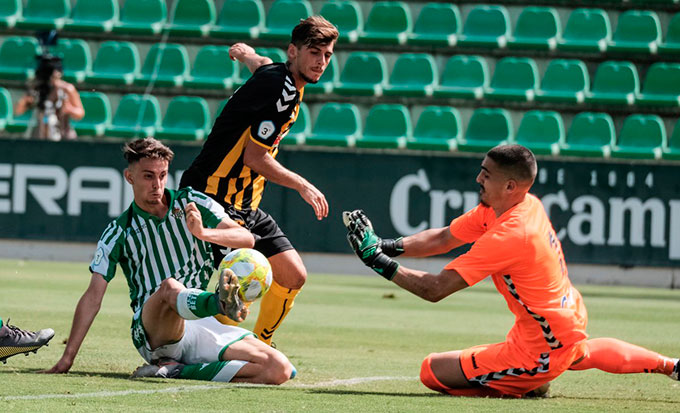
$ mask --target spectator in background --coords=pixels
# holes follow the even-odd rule
[[[31,108],[37,107],[36,115],[37,135],[34,131],[34,136],[40,139],[47,139],[55,141],[63,140],[71,140],[76,138],[76,133],[70,123],[71,119],[80,120],[84,115],[84,109],[78,92],[74,86],[62,79],[63,72],[61,58],[44,54],[37,58],[38,62],[35,80],[29,83],[27,94],[18,101],[14,109],[15,115],[21,115]]]

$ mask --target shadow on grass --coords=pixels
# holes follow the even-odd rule
[[[110,372],[98,372],[76,371],[70,371],[65,374],[53,374],[55,375],[42,374],[43,369],[23,368],[18,368],[14,367],[12,370],[4,371],[0,371],[0,376],[4,373],[13,374],[19,373],[20,374],[38,374],[48,376],[62,376],[95,377],[109,378],[120,379],[128,379],[132,373]]]
[[[390,392],[370,391],[348,390],[319,389],[306,389],[295,389],[298,390],[302,390],[308,393],[317,394],[339,395],[342,396],[349,395],[380,396],[403,397],[415,398],[416,397],[421,398],[444,397],[452,397],[446,395],[435,393],[404,393]]]

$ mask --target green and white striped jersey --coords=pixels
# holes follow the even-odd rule
[[[120,265],[126,277],[130,292],[131,306],[134,313],[159,288],[162,281],[170,277],[174,278],[189,288],[205,289],[213,272],[213,255],[210,243],[195,238],[188,229],[184,210],[188,203],[194,202],[201,214],[204,227],[215,228],[227,215],[222,206],[204,194],[187,187],[176,191],[165,189],[166,197],[169,201],[169,208],[165,217],[159,218],[144,211],[133,201],[129,208],[107,226],[98,243],[96,252],[90,266],[90,271],[101,274],[108,283],[115,276],[116,264]]]

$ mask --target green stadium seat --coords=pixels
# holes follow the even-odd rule
[[[311,128],[311,117],[307,105],[301,101],[298,115],[296,120],[286,136],[279,142],[283,145],[287,145],[291,146],[304,144],[307,136],[310,134]]]
[[[675,124],[672,135],[669,139],[667,148],[663,151],[662,156],[664,159],[673,160],[680,160],[680,118],[676,124]]]
[[[0,87],[0,131],[3,131],[8,123],[11,122],[13,110],[12,101],[11,97],[7,89]]]
[[[629,10],[619,15],[617,27],[608,46],[608,50],[619,52],[635,52],[656,54],[661,40],[661,31],[659,19],[655,12],[646,10]]]
[[[387,80],[387,76],[386,63],[383,55],[377,52],[362,52],[352,52],[348,57],[341,72],[340,79],[335,88],[335,93],[346,95],[381,96]]]
[[[408,44],[428,46],[455,46],[462,27],[460,13],[458,6],[454,4],[442,3],[428,3],[423,6],[420,12],[414,26],[413,32],[408,35]]]
[[[470,152],[486,152],[493,147],[502,144],[506,144],[512,141],[514,131],[510,115],[505,109],[497,108],[481,108],[475,110],[470,119],[463,139],[459,140],[457,148],[459,151]]]
[[[590,103],[633,105],[639,92],[639,80],[637,71],[632,62],[607,61],[598,66],[593,82],[590,95],[586,97],[586,101]]]
[[[35,128],[36,124],[36,120],[34,114],[34,109],[29,109],[23,114],[18,116],[14,115],[11,119],[5,126],[5,130],[10,133],[17,133],[22,134],[26,132],[29,128]]]
[[[489,80],[489,72],[486,61],[483,57],[470,55],[453,55],[447,62],[441,77],[439,86],[434,90],[434,97],[451,98],[482,99],[485,90],[488,86]]]
[[[525,146],[529,148],[536,154],[557,155],[559,151],[560,144],[564,142],[565,133],[562,118],[559,113],[552,111],[547,111],[533,110],[524,114],[515,138],[517,143]]]
[[[50,29],[55,29],[59,30],[63,28],[71,11],[71,4],[69,0],[28,0],[23,10],[23,15],[21,19],[16,22],[16,28],[31,30]]]
[[[269,40],[286,41],[290,40],[292,29],[299,23],[300,19],[305,19],[313,14],[311,6],[307,0],[274,0],[266,16],[266,27],[260,32],[260,38]]]
[[[125,1],[121,14],[119,23],[113,29],[114,32],[125,34],[138,35],[142,34],[153,35],[161,33],[167,18],[166,0],[135,0],[133,1]]]
[[[508,42],[508,47],[518,49],[530,49],[553,50],[557,47],[557,42],[561,37],[561,24],[556,10],[551,7],[525,7],[519,15],[512,37]]]
[[[275,63],[284,62],[287,60],[287,56],[286,52],[281,49],[275,48],[255,48],[256,53],[262,56],[269,57]],[[246,82],[252,75],[249,69],[246,65],[241,65],[238,78],[235,82],[235,86],[240,86]]]
[[[184,83],[184,87],[188,88],[211,89],[229,89],[233,88],[235,78],[238,72],[238,64],[229,58],[229,46],[218,46],[208,45],[202,47],[194,59],[193,66],[188,79]]]
[[[411,137],[412,127],[409,111],[405,106],[396,104],[379,104],[372,107],[367,116],[363,134],[356,142],[356,147],[373,148],[404,148],[407,138]]]
[[[419,117],[412,137],[408,138],[405,146],[410,149],[447,151],[456,149],[458,140],[461,134],[461,127],[460,114],[458,110],[454,108],[446,106],[426,106]]]
[[[615,131],[613,121],[610,115],[606,113],[583,112],[578,114],[573,118],[564,143],[560,149],[560,155],[583,157],[595,157],[608,158],[615,140]]]
[[[101,44],[94,61],[91,74],[87,76],[87,83],[126,85],[131,85],[139,74],[140,68],[140,61],[138,49],[134,43],[128,42],[108,41]]]
[[[176,96],[170,100],[160,128],[155,131],[155,137],[160,139],[193,141],[205,139],[209,131],[210,114],[207,102],[202,97],[188,96]]]
[[[406,3],[398,1],[378,1],[372,6],[362,32],[359,37],[359,43],[405,44],[412,29],[412,20],[409,7]]]
[[[152,45],[146,57],[139,76],[135,80],[135,84],[143,86],[152,83],[156,86],[177,87],[181,87],[188,76],[190,66],[187,52],[185,47],[181,44],[163,43],[157,43]]]
[[[22,13],[22,4],[21,0],[2,0],[0,3],[0,28],[6,28],[10,29],[14,27],[17,21],[21,19]]]
[[[668,24],[666,34],[663,43],[659,47],[659,52],[662,54],[667,54],[676,55],[680,54],[680,13],[675,13]]]
[[[216,20],[216,12],[213,0],[175,0],[172,16],[172,21],[166,24],[165,28],[171,35],[182,36],[207,37]]]
[[[680,64],[676,63],[667,63],[659,62],[651,65],[648,69],[643,86],[642,91],[636,100],[637,104],[645,105],[664,106],[672,106],[676,107],[680,105]]]
[[[227,38],[231,39],[236,38],[248,38],[255,39],[259,37],[260,32],[264,27],[265,15],[263,6],[261,0],[226,0],[223,5],[217,20],[210,33],[214,37]]]
[[[84,110],[85,116],[80,120],[76,121],[72,121],[73,126],[79,136],[102,136],[111,122],[111,112],[110,103],[107,95],[100,92],[92,92],[82,91],[80,95]]]
[[[540,88],[537,92],[536,97],[536,101],[549,102],[580,103],[584,102],[585,96],[589,92],[590,84],[589,76],[587,68],[584,62],[579,60],[555,59],[550,62],[544,74]]]
[[[155,96],[147,95],[128,94],[122,97],[119,103],[111,125],[106,128],[106,135],[109,136],[131,138],[154,136],[156,131],[161,125],[160,104]]]
[[[363,29],[363,15],[359,4],[353,0],[341,0],[337,1],[328,1],[324,3],[319,14],[324,17],[338,28],[339,33],[338,42],[355,43]]]
[[[595,9],[582,8],[571,11],[570,15],[562,35],[562,39],[558,45],[558,49],[585,52],[604,52],[607,48],[607,44],[611,39],[611,31],[609,18],[607,12],[601,9]]]
[[[470,10],[465,21],[462,34],[458,40],[458,45],[468,47],[503,48],[507,45],[507,39],[510,33],[510,19],[506,8],[500,5],[477,5]]]
[[[91,58],[89,46],[83,39],[69,39],[63,38],[58,41],[57,46],[53,49],[53,53],[62,57],[63,61],[63,71],[64,79],[70,82],[80,83],[84,81],[91,68]]]
[[[627,117],[624,121],[617,142],[612,149],[611,156],[615,158],[638,159],[659,159],[666,144],[666,131],[663,121],[659,116],[655,115],[634,114]]]
[[[316,84],[307,84],[304,89],[305,93],[316,94],[328,94],[332,93],[339,78],[339,70],[337,60],[337,58],[331,58],[327,67],[320,79]]]
[[[323,105],[320,110],[316,118],[312,132],[307,138],[305,143],[308,145],[323,146],[338,146],[340,147],[355,146],[356,139],[361,135],[361,117],[358,109],[354,104],[348,103],[337,103],[331,102]]]
[[[432,96],[434,89],[438,82],[438,74],[436,64],[433,57],[429,54],[423,53],[417,53],[413,54],[405,53],[398,56],[388,82],[384,90],[384,95],[401,96]]]
[[[118,23],[119,17],[119,6],[117,0],[78,0],[74,8],[70,19],[66,24],[64,28],[69,31],[96,32],[111,32],[114,26]]]
[[[490,85],[484,92],[486,98],[501,100],[510,100],[533,101],[538,87],[538,72],[536,64],[534,60],[530,58],[518,57],[505,57],[497,62]]]
[[[6,79],[29,80],[35,78],[36,56],[41,54],[40,48],[36,39],[32,37],[11,36],[6,38],[0,47],[0,78]]]

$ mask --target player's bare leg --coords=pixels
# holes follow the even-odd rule
[[[223,353],[222,360],[242,360],[247,362],[236,374],[231,382],[241,382],[271,384],[277,385],[285,382],[295,376],[295,369],[284,354],[259,340],[253,337],[247,337],[233,344]]]

